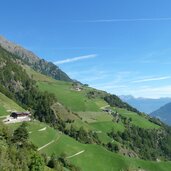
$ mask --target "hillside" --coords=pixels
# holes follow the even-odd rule
[[[54,112],[51,108],[51,105],[56,101],[55,96],[46,92],[44,93],[40,92],[36,85],[35,81],[31,79],[31,78],[26,72],[23,68],[22,64],[23,64],[21,60],[19,60],[16,56],[12,54],[0,47],[0,64],[2,72],[0,74],[0,92],[1,92],[9,98],[13,100],[21,106],[26,110],[30,110],[33,111],[34,115],[37,119],[52,123],[56,122],[56,117]]]
[[[119,108],[120,107],[111,107],[111,109],[114,113],[118,112],[118,116],[108,113],[102,112],[102,108],[110,105],[104,100],[106,96],[109,97],[109,93],[99,91],[91,88],[83,86],[80,92],[75,90],[73,84],[71,83],[64,82],[53,80],[38,74],[32,71],[27,69],[27,73],[31,72],[33,77],[37,82],[37,84],[41,91],[47,91],[54,94],[59,102],[70,110],[77,114],[71,118],[75,121],[73,122],[65,124],[67,129],[72,126],[77,129],[83,128],[88,131],[93,131],[97,132],[99,138],[102,143],[107,144],[114,140],[107,134],[114,129],[115,131],[124,132],[125,129],[127,129],[126,123],[130,120],[131,125],[134,125],[144,129],[160,129],[160,126],[153,123],[147,115],[140,115],[134,112]],[[118,122],[115,121],[118,117],[120,121]],[[115,100],[113,104],[117,104]],[[126,107],[124,103],[122,105]],[[67,135],[71,135],[68,133],[67,131]],[[127,152],[130,153],[129,149]],[[120,152],[122,155],[122,150]],[[121,107],[122,103],[120,102]]]
[[[0,92],[0,116],[1,118],[4,117],[10,113],[10,111],[23,111],[24,109],[17,104],[15,103],[17,102],[15,102]]]
[[[153,171],[168,171],[171,167],[171,163],[169,162],[156,162],[144,161],[139,159],[131,158],[111,152],[107,150],[103,147],[93,144],[84,144],[80,143],[72,138],[60,133],[59,131],[55,131],[52,127],[51,129],[48,125],[36,121],[34,122],[30,122],[28,125],[29,136],[31,141],[39,148],[40,153],[45,153],[49,156],[55,152],[56,157],[61,155],[61,153],[65,153],[66,159],[68,161],[80,167],[82,171],[97,170],[103,171],[112,169],[116,171],[125,170],[136,170],[141,169]],[[16,129],[17,128],[19,124],[14,124],[16,125],[9,125],[12,130]],[[46,146],[46,147],[43,145],[50,143],[48,142],[53,142]],[[79,155],[74,155],[77,154]]]
[[[138,170],[142,169],[147,170],[157,170],[164,171],[171,168],[171,162],[165,162],[171,160],[171,154],[170,143],[171,133],[170,129],[160,121],[143,114],[136,109],[124,102],[115,95],[89,87],[76,82],[60,81],[44,75],[31,67],[17,56],[0,47],[0,65],[1,69],[0,78],[0,98],[9,105],[12,104],[11,99],[17,106],[22,106],[23,110],[31,110],[34,121],[30,122],[25,126],[19,124],[10,124],[6,126],[10,129],[8,136],[5,140],[6,134],[3,131],[3,139],[2,143],[6,144],[8,151],[8,141],[14,138],[13,130],[17,135],[16,142],[20,145],[18,134],[18,130],[22,135],[26,133],[26,126],[30,138],[24,143],[33,143],[35,147],[31,146],[31,151],[38,150],[35,154],[40,160],[44,159],[44,165],[50,168],[60,170],[67,169],[71,171],[108,170]],[[21,152],[25,150],[30,153],[29,148],[23,149],[21,147]],[[8,109],[1,103],[3,111]],[[11,146],[15,149],[18,147],[14,145]],[[3,147],[0,147],[0,152],[3,151]],[[1,159],[4,153],[0,153]],[[20,107],[15,110],[22,110]],[[1,129],[6,131],[6,128]]]
[[[171,102],[171,98],[161,98],[157,99],[143,98],[136,98],[132,96],[126,96],[122,95],[124,96],[120,96],[121,99],[129,104],[134,107],[138,109],[139,111],[149,114],[158,109],[164,105],[170,102]]]
[[[169,103],[163,106],[157,110],[151,113],[150,115],[157,118],[161,119],[161,120],[169,125],[171,125],[171,103]]]
[[[33,53],[34,52],[29,51],[18,45],[9,41],[3,37],[1,35],[0,37],[0,46],[7,50],[9,52],[17,56],[18,57],[25,63],[37,71],[49,76],[57,80],[70,81],[72,81],[66,73],[65,73],[58,67],[51,62],[48,62],[43,59],[40,58]]]

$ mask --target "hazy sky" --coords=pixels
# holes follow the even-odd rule
[[[157,98],[167,96],[171,97],[171,9],[171,0],[77,0],[6,0],[1,2],[0,17],[0,34],[34,52],[41,57],[56,64],[73,78],[96,88],[104,90],[118,95],[125,94],[130,94],[136,96]]]

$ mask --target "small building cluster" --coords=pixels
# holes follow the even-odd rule
[[[105,108],[101,110],[104,112],[106,112],[110,114],[113,112],[111,109],[110,109]]]
[[[83,90],[83,86],[79,83],[73,83],[72,86],[71,90],[78,91],[79,92]]]
[[[12,118],[16,119],[20,117],[27,117],[31,116],[31,113],[29,112],[12,112],[10,116],[10,117],[14,117]]]
[[[13,111],[8,117],[7,115],[7,118],[2,121],[7,124],[10,123],[25,122],[31,121],[31,113],[27,111],[28,112],[17,112]]]
[[[76,87],[75,90],[78,91],[82,91],[84,89],[81,87]]]

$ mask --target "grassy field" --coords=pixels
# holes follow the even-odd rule
[[[96,145],[87,145],[85,148],[85,152],[81,154],[70,159],[74,164],[81,167],[83,171],[95,170],[104,171],[119,171],[123,170],[125,171],[128,169],[132,170],[136,169],[137,170],[139,168],[144,169],[148,171],[167,171],[171,169],[171,163],[169,162],[161,162],[159,163],[155,162],[151,162],[135,159],[121,156],[115,153],[110,152],[101,147],[100,147]]]
[[[86,95],[87,91],[91,90],[87,87],[80,92],[72,90],[72,84],[70,83],[59,81],[51,82],[47,82],[43,81],[45,82],[38,82],[38,84],[39,88],[43,91],[47,91],[54,94],[57,98],[59,102],[65,106],[73,111],[77,112],[81,118],[85,121],[89,123],[93,122],[97,122],[102,121],[100,122],[106,121],[110,121],[112,120],[112,116],[108,115],[105,113],[101,112],[100,108],[107,105],[107,103],[103,100],[99,98],[91,99],[89,99]],[[113,108],[114,110],[119,112],[122,116],[125,116],[129,118],[132,118],[132,124],[133,124],[142,128],[151,129],[155,128],[156,129],[160,127],[149,121],[143,116],[137,115],[136,113],[128,111],[124,109],[117,108]]]
[[[33,70],[33,69],[26,65],[23,65],[23,67],[27,73],[33,80],[38,81],[50,82],[54,82],[56,81],[52,78],[37,72]]]
[[[167,171],[171,169],[171,162],[153,162],[136,159],[122,156],[116,153],[113,153],[98,145],[81,144],[72,138],[60,133],[47,125],[43,123],[41,123],[37,121],[33,121],[29,123],[28,124],[28,128],[30,139],[36,146],[40,147],[48,143],[53,140],[54,140],[54,142],[48,146],[39,151],[41,152],[39,153],[45,153],[49,156],[54,153],[58,155],[65,153],[67,157],[71,156],[81,151],[84,151],[80,154],[75,156],[68,159],[70,162],[78,166],[83,170],[81,171],[92,171],[96,170],[101,171],[117,171],[129,169],[131,170],[141,168],[146,170],[147,171]],[[18,124],[10,124],[9,127],[13,130],[19,126],[19,122]],[[44,131],[40,131],[40,130],[46,128]],[[91,123],[94,124],[96,123]]]
[[[82,144],[74,139],[63,134],[44,124],[37,121],[35,122],[30,122],[28,128],[29,133],[30,131],[30,140],[39,148],[52,141],[54,142],[39,151],[41,153],[45,153],[49,156],[54,153],[59,156],[60,154],[65,153],[67,157],[73,156],[75,154],[82,152],[80,154],[67,159],[72,163],[80,167],[82,171],[92,171],[96,170],[101,171],[106,171],[137,170],[144,169],[146,171],[167,171],[171,170],[171,162],[156,162],[146,161],[138,159],[126,157],[116,153],[113,153],[105,149],[104,147],[97,145]],[[94,89],[86,87],[81,91],[76,91],[72,89],[72,83],[65,82],[61,81],[57,81],[35,72],[31,68],[26,68],[27,72],[38,82],[37,84],[41,91],[47,91],[54,94],[57,98],[58,102],[65,106],[69,109],[77,113],[78,117],[74,116],[74,121],[72,124],[78,129],[83,126],[87,130],[91,130],[96,132],[103,143],[113,142],[113,140],[106,134],[113,129],[117,131],[124,131],[125,127],[122,122],[117,123],[113,122],[113,116],[107,113],[102,112],[100,108],[108,105],[103,99],[97,98],[89,99],[87,96],[87,92]],[[132,119],[132,124],[147,129],[156,129],[161,128],[146,119],[145,116],[141,116],[133,112],[128,111],[124,109],[116,108],[112,108],[113,110],[118,112],[121,115]],[[60,108],[61,113],[67,113],[64,109]],[[19,125],[15,124],[11,125],[9,126],[15,128]],[[68,122],[67,127],[72,126]],[[4,110],[3,108],[0,108],[0,112]],[[43,129],[43,131],[39,130]]]
[[[39,122],[40,121],[33,121],[31,122],[27,122],[27,128],[29,133],[29,137],[30,139],[38,148],[43,146],[53,140],[56,140],[60,135],[60,133],[55,130],[47,125],[47,124]],[[13,124],[8,124],[9,127],[13,130],[14,130],[22,123],[17,123]]]
[[[54,80],[54,79],[39,73],[34,71],[33,69],[27,66],[23,66],[23,67],[26,71],[30,77],[31,77],[38,82],[39,82],[38,85],[41,90],[50,92],[55,94],[59,102],[60,102],[68,108],[69,108],[73,111],[99,111],[99,108],[107,105],[107,103],[103,100],[99,98],[98,98],[91,100],[86,97],[87,90],[88,91],[93,90],[94,92],[94,89],[86,87],[84,87],[83,91],[80,92],[72,90],[72,83],[61,81]]]
[[[82,120],[87,122],[90,123],[99,122],[110,121],[114,118],[112,116],[104,112],[77,112],[77,113],[82,119]]]
[[[117,123],[116,123],[112,121],[113,117],[109,114],[102,112],[78,112],[78,114],[82,119],[82,121],[75,121],[74,125],[77,127],[79,127],[83,126],[86,130],[90,130],[95,131],[98,135],[99,139],[103,142],[101,143],[105,143],[105,144],[112,141],[112,139],[106,134],[108,133],[113,129],[117,131],[124,131],[124,126],[121,122]]]
[[[133,112],[128,111],[124,109],[116,108],[113,109],[123,116],[130,118],[132,118],[132,124],[133,124],[139,127],[147,129],[156,129],[160,128],[159,126],[149,121],[143,116],[141,116]]]
[[[22,111],[25,109],[23,109],[17,104],[12,100],[5,96],[4,94],[0,93],[0,116],[5,116],[9,114],[8,110],[15,111]]]
[[[0,116],[4,116],[8,115],[8,113],[6,109],[2,106],[0,106]]]
[[[72,84],[67,82],[57,81],[53,82],[38,82],[38,87],[43,91],[47,91],[54,94],[57,98],[59,102],[65,106],[73,111],[100,111],[100,107],[107,104],[100,98],[94,99],[88,99],[88,97],[86,95],[88,88],[86,88],[83,90],[79,92],[74,90],[72,90]]]
[[[124,157],[118,154],[110,152],[105,149],[104,148],[97,145],[88,145],[82,144],[69,137],[62,135],[59,140],[46,148],[45,148],[41,151],[49,155],[53,153],[57,153],[55,154],[59,155],[64,152],[67,156],[71,156],[81,151],[85,151],[84,152],[80,154],[69,159],[72,163],[78,166],[84,171],[96,170],[103,171],[116,171],[125,170],[129,168],[131,170],[140,168],[145,169],[149,171],[168,171],[171,167],[171,163],[169,162],[159,162],[161,163],[145,161],[132,158]]]
[[[90,125],[98,130],[101,130],[102,132],[107,133],[111,131],[113,129],[117,131],[123,132],[124,130],[124,125],[121,123],[115,123],[111,121],[108,121],[104,122],[90,123],[92,124]]]

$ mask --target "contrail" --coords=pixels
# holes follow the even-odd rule
[[[168,17],[164,18],[141,18],[127,19],[104,19],[90,20],[76,20],[72,22],[78,22],[93,23],[105,23],[120,22],[134,22],[149,21],[171,21],[171,17]]]
[[[149,78],[138,80],[133,81],[133,83],[139,83],[143,82],[156,81],[170,79],[171,77],[169,76],[165,76],[161,77],[157,77]]]
[[[62,64],[67,63],[74,62],[86,59],[94,58],[97,57],[97,54],[93,54],[89,55],[81,56],[78,57],[70,58],[58,61],[54,62],[54,64],[59,65],[57,64]]]

